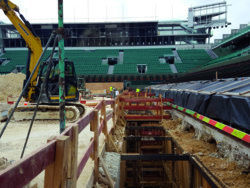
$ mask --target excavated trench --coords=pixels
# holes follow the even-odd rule
[[[216,142],[213,138],[209,139],[197,139],[195,130],[192,126],[188,129],[182,129],[182,119],[172,119],[157,121],[147,120],[146,119],[134,120],[131,119],[123,121],[123,133],[121,133],[122,128],[118,131],[114,132],[112,136],[117,143],[122,142],[120,160],[119,176],[115,178],[117,187],[142,187],[147,188],[156,187],[154,188],[166,187],[249,187],[250,183],[249,176],[247,167],[239,167],[236,162],[230,160],[226,157],[222,155],[218,148],[220,144]]]
[[[196,156],[185,152],[181,146],[176,141],[165,129],[160,121],[127,121],[125,132],[123,145],[120,166],[120,187],[174,187],[224,187],[224,184],[210,172]]]

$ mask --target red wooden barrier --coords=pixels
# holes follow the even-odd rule
[[[166,106],[160,107],[162,106],[136,106],[130,105],[132,106],[124,106],[123,109],[126,110],[139,110],[137,111],[142,110],[159,110],[163,109],[164,110],[168,110],[172,109],[172,107]]]
[[[0,187],[6,187],[19,188],[29,183],[33,179],[47,167],[51,164],[55,162],[56,146],[56,140],[53,140],[41,148],[11,166],[0,172]],[[78,127],[78,133],[80,133],[90,122],[93,118],[94,114],[94,110],[99,110],[102,108],[103,102],[101,101],[95,106],[96,107],[87,114],[76,123]],[[94,141],[93,143],[93,139],[90,144],[77,167],[77,179],[80,175],[80,174],[85,166],[88,159],[93,151]],[[72,126],[70,126],[60,135],[66,135],[72,137]],[[106,100],[106,105],[114,104],[114,100]],[[103,126],[103,120],[98,131],[100,135],[102,130]],[[112,113],[107,116],[107,121],[112,118],[113,114]]]
[[[164,116],[158,115],[150,116],[146,115],[148,116],[144,115],[129,115],[125,116],[125,119],[128,120],[161,120],[162,118],[165,119],[170,119],[170,115],[162,115]]]
[[[79,133],[90,123],[91,119],[93,119],[94,114],[94,110],[92,109],[91,111],[77,122],[77,124],[79,127]]]
[[[162,98],[126,98],[120,97],[120,101],[123,102],[138,103],[153,102],[162,102],[160,101],[165,102],[173,102],[173,101],[172,99],[164,98],[160,99]]]

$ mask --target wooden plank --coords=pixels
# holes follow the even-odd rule
[[[141,172],[159,172],[159,171],[161,172],[165,169],[162,167],[157,167],[159,168],[155,167],[144,167],[144,165],[141,169]],[[127,170],[135,170],[133,168],[129,168],[131,169],[127,168]]]
[[[109,147],[110,139],[108,131],[107,123],[106,110],[106,105],[105,101],[103,101],[103,105],[101,110],[101,114],[103,117],[103,127],[102,132],[104,133],[105,137],[105,142],[107,143],[106,145],[108,149]]]
[[[80,133],[90,122],[93,118],[94,114],[94,110],[92,109],[89,113],[85,115],[80,119],[78,120],[76,124],[79,126],[78,132]]]
[[[28,155],[19,161],[10,166],[4,170],[0,172],[0,177],[1,187],[9,187],[18,188],[23,186],[27,184],[41,172],[49,165],[54,162],[56,144],[54,140],[53,142],[47,144],[29,155]]]
[[[78,126],[73,126],[72,129],[71,147],[71,152],[70,158],[71,156],[70,164],[70,176],[69,174],[70,181],[70,185],[67,185],[67,186],[72,188],[76,188],[77,178],[77,164],[78,148]]]
[[[126,142],[128,141],[123,141],[122,146],[122,153],[127,153],[127,147],[125,146],[127,146]]]
[[[182,161],[183,165],[183,187],[185,188],[189,188],[191,185],[191,169],[190,165],[188,161]]]
[[[162,161],[140,161],[141,165],[146,166],[151,166],[153,164],[154,167],[162,167]]]
[[[115,103],[115,100],[113,99],[109,99],[111,100],[105,100],[106,105],[110,105]]]
[[[126,161],[120,161],[120,186],[118,187],[123,188],[124,186],[125,181],[126,183]]]
[[[194,171],[194,181],[195,187],[201,187],[202,185],[201,176],[198,170],[198,169],[195,168]]]
[[[161,149],[164,147],[161,145],[143,145],[142,144],[141,149]]]
[[[98,135],[99,135],[103,132],[104,126],[105,122],[104,124],[104,120],[101,116],[100,119],[100,125],[98,131]]]
[[[124,110],[136,110],[140,111],[147,110],[163,110],[161,109],[165,110],[168,110],[173,109],[171,107],[167,106],[124,106]]]
[[[108,134],[109,140],[110,142],[113,146],[115,150],[115,152],[119,153],[119,150],[115,144],[111,136]]]
[[[205,188],[210,188],[211,187],[208,183],[204,177],[202,177],[202,187]]]
[[[105,101],[103,101],[103,105],[101,109],[101,114],[103,117],[103,127],[102,131],[104,134],[107,140],[108,140],[108,129],[107,124],[106,109],[106,105]]]
[[[173,177],[172,179],[172,168],[171,164],[173,163],[169,162],[164,162],[162,163],[164,168],[164,169],[166,176],[166,177],[168,181],[172,181]]]
[[[165,143],[165,153],[167,154],[171,154],[172,153],[172,149],[171,146],[172,148],[171,143],[173,141],[169,140],[166,140]]]
[[[98,125],[99,127],[98,118],[98,111],[96,110],[94,110],[93,127],[94,125],[93,129],[94,133],[94,146],[93,150],[94,162],[94,183],[95,185],[97,181],[98,183],[99,171],[99,146],[98,148],[99,144],[99,139],[98,128],[99,130]]]
[[[54,179],[53,186],[55,188],[62,188],[66,187],[67,173],[67,165],[68,155],[70,144],[70,140],[68,136],[59,136],[56,141],[56,152],[54,169],[53,181]]]
[[[152,120],[152,121],[156,120],[160,121],[162,118],[165,119],[169,119],[171,118],[170,115],[162,115],[164,116],[156,115],[152,116],[151,114],[151,116],[143,115],[126,115],[125,118],[127,120],[139,120],[143,121],[148,120]]]
[[[184,177],[185,176],[183,172],[183,161],[178,161],[179,165],[179,173],[181,185],[183,188],[185,186]]]
[[[102,157],[100,156],[99,158],[103,169],[106,176],[109,182],[110,187],[113,188],[114,188],[114,182],[109,174],[109,173],[106,166]]]
[[[176,180],[175,181],[178,187],[181,187],[180,174],[180,170],[179,166],[180,162],[179,164],[180,161],[176,161],[175,164],[175,176]]]
[[[94,111],[97,110],[98,111],[102,108],[103,102],[101,101],[95,106]]]
[[[120,98],[120,101],[123,102],[140,103],[149,102],[153,103],[151,102],[161,102],[161,99],[159,98]],[[162,98],[162,102],[170,102],[174,101],[172,99]]]
[[[49,188],[53,186],[53,182],[54,168],[54,163],[55,165],[54,161],[53,163],[47,166],[45,170],[44,184],[44,188]],[[54,136],[50,137],[47,141],[47,143],[48,143],[54,140],[54,141],[56,140],[56,136]]]
[[[161,180],[161,178],[155,178],[155,180],[147,181],[149,180],[144,181],[146,180],[143,181],[140,181],[140,184],[145,185],[161,186],[164,186],[169,187],[166,185],[170,185],[166,182]]]
[[[86,103],[85,106],[91,107],[95,107],[100,103],[96,102],[94,103]]]
[[[115,103],[111,104],[111,106],[113,111],[112,116],[113,114],[112,119],[113,123],[113,127],[115,127],[116,123],[116,117],[117,119],[116,114],[116,103]]]

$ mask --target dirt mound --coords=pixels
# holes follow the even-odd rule
[[[17,97],[21,93],[23,86],[23,80],[25,79],[25,75],[21,73],[15,74],[17,73],[9,73],[11,74],[1,75],[0,76],[0,101],[2,102],[6,102],[8,96]]]
[[[119,90],[122,89],[123,89],[123,82],[108,82],[106,83],[86,83],[86,88],[90,90],[92,93],[96,93],[95,90],[107,90],[105,91],[109,92],[109,88],[112,87],[113,87]]]

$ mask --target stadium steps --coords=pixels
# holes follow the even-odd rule
[[[173,64],[169,64],[170,68],[173,74],[174,73],[178,73],[178,72],[175,65]]]
[[[205,50],[212,59],[215,59],[219,57],[212,51],[214,50],[209,49],[205,49]]]
[[[176,60],[178,63],[182,63],[182,61],[177,51],[178,50],[174,50],[172,51],[174,55]]]
[[[114,69],[114,65],[110,65],[108,69],[108,74],[110,74],[108,75],[113,74]]]

